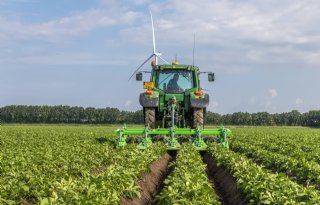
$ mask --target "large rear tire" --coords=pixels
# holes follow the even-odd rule
[[[204,119],[203,108],[193,108],[193,126],[191,127],[196,128],[198,125],[201,128],[205,127],[204,126]]]
[[[148,126],[153,129],[156,127],[156,120],[155,109],[153,108],[146,108],[144,109],[145,125]]]

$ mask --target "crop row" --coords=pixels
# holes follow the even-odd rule
[[[266,142],[252,143],[252,144],[256,146],[258,146],[263,149],[265,149],[269,151],[278,153],[293,157],[298,159],[311,161],[315,162],[319,164],[320,162],[320,149],[316,149],[308,151],[306,151],[302,150],[302,148],[296,145],[288,144],[278,143],[274,141],[270,140],[270,142],[264,141]]]
[[[135,146],[129,146],[125,149],[115,150],[109,140],[109,138],[101,137],[107,134],[112,135],[113,129],[108,130],[97,127],[93,128],[81,126],[70,127],[60,126],[33,126],[7,126],[2,128],[0,135],[0,204],[40,203],[79,204],[86,202],[95,203],[110,203],[114,204],[119,203],[121,197],[135,197],[139,195],[139,187],[135,184],[136,180],[141,173],[147,170],[150,163],[160,157],[165,151],[164,146],[155,146],[146,151],[138,151]]]
[[[0,126],[0,204],[119,204],[122,198],[139,198],[141,189],[138,184],[144,173],[149,171],[150,165],[162,156],[166,152],[164,144],[155,144],[147,150],[141,151],[136,149],[136,145],[129,145],[123,149],[115,149],[112,140],[114,127],[86,126]],[[299,183],[316,186],[320,184],[319,173],[319,143],[313,143],[320,139],[319,131],[315,129],[297,128],[236,128],[230,144],[232,149],[237,152],[228,151],[216,144],[210,144],[209,151],[222,170],[228,169],[236,180],[238,189],[243,193],[251,204],[318,204],[320,200],[319,191],[311,187],[305,187],[291,180],[283,173],[275,173],[262,167],[285,173],[296,178]],[[171,173],[165,181],[165,185],[156,199],[161,204],[220,204],[219,200],[214,191],[213,185],[209,183],[206,171],[206,166],[202,161],[201,155],[189,144],[183,144],[182,149],[177,152],[176,160],[171,163],[170,167]]]
[[[119,152],[116,159],[106,170],[97,174],[92,174],[75,180],[69,179],[69,181],[65,181],[55,184],[54,191],[51,197],[47,199],[50,202],[61,204],[119,204],[121,197],[130,198],[135,198],[140,196],[140,188],[136,183],[139,177],[142,173],[147,172],[151,163],[160,158],[165,152],[165,146],[155,145],[146,150],[138,150],[134,144],[123,149],[121,155]]]
[[[294,142],[287,143],[283,142],[278,142],[277,140],[270,138],[265,139],[261,136],[251,136],[251,139],[255,139],[254,141],[250,141],[243,139],[238,141],[245,143],[253,145],[269,151],[277,153],[282,154],[299,159],[304,161],[306,160],[315,162],[319,164],[320,162],[320,148],[308,151],[303,150],[301,147],[303,145],[299,145],[298,143],[294,144]]]
[[[252,129],[238,131],[237,136],[234,140],[239,141],[253,145],[258,146],[269,151],[276,152],[280,154],[284,154],[290,156],[304,160],[314,161],[320,164],[320,143],[314,143],[320,140],[318,130],[309,129],[305,128],[294,128],[290,129],[276,128],[269,129],[263,128],[259,132],[258,128]]]
[[[178,153],[175,161],[169,165],[174,167],[174,171],[165,179],[165,186],[161,193],[157,196],[158,204],[206,204],[210,205],[215,204],[220,204],[219,200],[212,187],[208,179],[206,172],[206,165],[203,164],[202,159],[198,151],[190,144],[184,143]]]
[[[249,204],[318,204],[320,200],[320,197],[317,191],[312,188],[306,188],[292,181],[286,176],[282,174],[273,173],[257,165],[249,159],[241,154],[226,150],[218,144],[210,144],[209,151],[218,165],[227,168],[236,179],[238,188],[243,194],[245,194]]]
[[[245,143],[234,141],[231,145],[231,149],[238,152],[242,153],[251,158],[255,161],[259,163],[268,168],[278,172],[283,172],[290,176],[294,177],[298,182],[304,184],[308,186],[310,184],[315,186],[319,186],[320,182],[320,165],[312,161],[308,161],[295,158],[280,154],[268,151],[256,146]]]
[[[300,147],[304,150],[307,151],[311,149],[320,148],[320,144],[314,143],[320,140],[320,134],[317,129],[313,129],[302,127],[246,127],[243,128],[239,128],[235,130],[234,135],[237,139],[244,140],[255,141],[256,136],[257,137],[261,138],[262,141],[266,140],[268,141],[272,140],[282,145],[289,144],[295,147]]]
[[[72,129],[64,129],[64,127],[53,127],[44,129],[40,126],[31,127],[27,126],[2,127],[1,133],[0,166],[0,201],[10,204],[22,203],[24,199],[38,200],[51,194],[52,186],[54,182],[73,177],[80,177],[89,173],[92,168],[100,165],[111,156],[110,147],[108,144],[101,144],[94,140],[98,132],[92,134],[92,130]]]

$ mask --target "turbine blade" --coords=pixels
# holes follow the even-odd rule
[[[159,55],[155,55],[158,57],[163,61],[168,64],[171,64]]]
[[[129,82],[130,80],[134,75],[135,74],[137,73],[140,68],[152,58],[155,54],[153,54],[139,66],[130,77],[128,80]]]
[[[154,28],[153,19],[152,13],[150,9],[150,13],[152,28],[153,42],[153,54],[157,53],[156,52],[155,36]]]

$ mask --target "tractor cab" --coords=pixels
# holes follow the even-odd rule
[[[171,64],[157,65],[153,67],[151,74],[150,81],[154,83],[155,90],[161,93],[170,94],[187,94],[195,90],[199,90],[199,71],[198,67],[190,65],[181,65],[176,62],[174,62]]]
[[[167,69],[163,70],[159,70],[155,72],[155,87],[167,93],[182,93],[193,88],[194,86],[194,77],[193,72],[189,70],[175,69]]]

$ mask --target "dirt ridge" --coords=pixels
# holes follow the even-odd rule
[[[222,167],[217,166],[217,164],[209,153],[205,153],[203,156],[203,162],[207,164],[207,171],[210,182],[214,184],[214,188],[220,199],[223,205],[246,205],[247,201],[245,197],[242,193],[238,191],[235,178],[232,176],[228,170]]]

